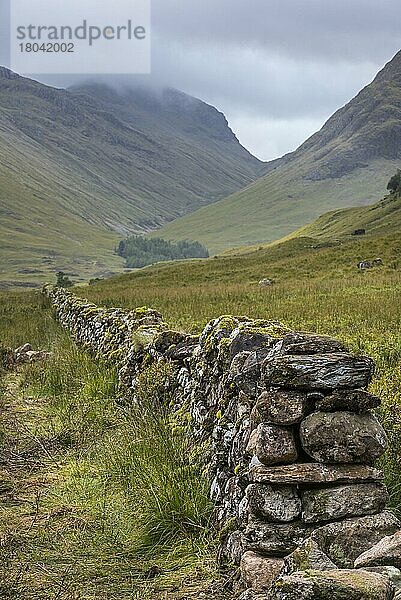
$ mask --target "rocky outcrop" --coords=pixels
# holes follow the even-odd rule
[[[118,365],[121,386],[134,403],[144,374],[160,372],[163,399],[168,391],[172,421],[186,428],[210,484],[210,496],[214,503],[214,523],[221,531],[220,560],[240,565],[243,587],[248,589],[240,598],[250,600],[313,599],[391,600],[395,592],[388,572],[365,572],[353,566],[385,566],[385,556],[394,546],[383,537],[395,535],[401,526],[395,516],[384,509],[388,496],[382,473],[372,464],[388,447],[385,432],[370,410],[378,405],[379,399],[366,392],[375,368],[370,358],[353,356],[342,343],[327,337],[291,331],[280,323],[225,315],[210,322],[199,337],[169,330],[158,312],[143,308],[131,311],[99,308],[63,290],[47,287],[45,292],[52,301],[61,324],[70,330],[76,342]]]

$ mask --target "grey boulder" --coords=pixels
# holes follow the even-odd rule
[[[279,574],[283,565],[283,560],[275,558],[268,558],[254,552],[248,550],[242,557],[240,567],[241,577],[246,586],[257,592],[261,592],[269,590],[273,582]]]
[[[336,569],[337,567],[312,539],[309,538],[291,554],[284,558],[284,564],[280,574],[281,576],[290,575],[297,571],[316,570],[329,570]]]
[[[313,523],[323,521],[331,521],[346,517],[361,516],[378,513],[384,508],[388,499],[388,495],[386,485],[379,483],[363,483],[365,484],[347,485],[309,490],[302,493],[302,520],[307,523]]]
[[[371,381],[374,371],[374,364],[371,359],[363,357],[355,357],[351,355],[339,353],[332,354],[298,355],[280,355],[273,359],[269,358],[263,362],[262,369],[264,380],[267,385],[293,389],[330,391],[339,388],[366,388]]]
[[[261,423],[252,433],[247,448],[248,454],[255,455],[262,464],[269,465],[291,463],[296,461],[298,455],[293,432],[289,429],[276,425],[272,425]]]
[[[263,422],[281,425],[291,425],[299,423],[305,417],[306,413],[308,400],[305,393],[300,392],[285,390],[272,389],[261,394],[252,413],[252,420],[257,423]]]
[[[399,520],[389,511],[385,511],[375,515],[343,520],[335,523],[331,523],[315,529],[311,534],[311,538],[317,543],[322,550],[334,563],[343,568],[352,568],[357,557],[379,542],[383,537],[393,534],[401,528]]]
[[[358,463],[371,464],[386,451],[388,444],[384,429],[373,415],[369,413],[360,413],[342,412],[326,413],[316,412],[305,418],[300,427],[300,434],[302,446],[306,453],[318,462],[327,463]]]
[[[362,554],[355,560],[355,567],[358,568],[362,567],[391,566],[401,569],[401,531],[397,531],[394,535],[383,537],[378,543]]]
[[[258,517],[267,519],[268,521],[279,522],[289,522],[298,518],[301,513],[301,501],[294,486],[275,486],[260,484],[250,484],[246,490],[246,495],[248,502],[248,509],[250,513]]]

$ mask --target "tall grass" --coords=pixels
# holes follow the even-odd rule
[[[171,422],[166,408],[170,402],[163,383],[168,374],[162,364],[156,372],[144,372],[136,402],[119,397],[115,370],[107,363],[94,360],[76,347],[54,322],[48,306],[37,293],[0,294],[0,341],[13,347],[26,342],[53,351],[53,357],[45,366],[28,367],[24,385],[37,399],[46,397],[44,415],[38,426],[41,439],[49,438],[61,452],[57,456],[60,466],[51,488],[43,500],[47,513],[58,516],[37,529],[28,554],[31,564],[45,564],[51,574],[58,572],[64,555],[73,566],[72,580],[83,582],[87,587],[81,598],[139,598],[158,597],[151,582],[144,587],[145,572],[155,563],[166,571],[170,586],[174,569],[194,575],[194,565],[208,555],[208,517],[210,508],[204,483],[189,459],[187,440]],[[352,247],[314,250],[309,243],[297,241],[294,248],[279,248],[203,261],[150,268],[131,275],[77,290],[79,294],[101,305],[131,308],[147,305],[160,311],[170,326],[198,333],[210,319],[222,314],[246,314],[251,317],[279,320],[298,330],[308,330],[332,335],[346,342],[353,352],[367,354],[375,359],[378,368],[371,389],[383,399],[378,414],[389,434],[390,448],[382,462],[394,509],[400,510],[401,418],[401,274],[397,266],[398,242],[381,240],[369,249],[359,242]],[[384,257],[385,267],[363,274],[357,273],[355,261],[364,258]],[[257,283],[262,277],[273,277],[275,286],[260,290]]]

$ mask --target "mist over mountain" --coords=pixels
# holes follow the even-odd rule
[[[50,253],[55,257],[50,268],[70,268],[73,262],[79,274],[86,261],[85,271],[96,273],[115,265],[117,259],[109,255],[122,235],[149,231],[198,207],[222,198],[254,181],[264,169],[264,164],[242,147],[229,127],[224,115],[211,106],[176,90],[147,88],[141,86],[116,88],[92,82],[74,86],[67,90],[49,87],[0,68],[0,226],[2,255],[9,257],[7,268],[3,267],[3,277],[9,277],[10,263],[15,276],[21,270],[48,270],[40,266]]]

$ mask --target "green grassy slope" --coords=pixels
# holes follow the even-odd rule
[[[343,238],[351,235],[357,229],[365,229],[367,235],[372,235],[376,236],[390,233],[401,234],[401,197],[397,196],[389,195],[379,202],[373,205],[365,207],[357,207],[335,211],[331,211],[323,215],[317,220],[294,233],[293,236],[309,236],[319,238]]]
[[[251,245],[277,240],[291,233],[305,223],[312,221],[323,213],[333,209],[358,204],[366,205],[375,201],[382,193],[389,178],[400,165],[400,161],[385,161],[381,160],[372,162],[367,169],[361,169],[337,179],[314,182],[303,179],[306,166],[295,169],[287,165],[274,171],[251,186],[211,206],[203,208],[169,224],[153,235],[175,240],[195,237],[206,245],[213,254],[238,246]]]
[[[270,241],[281,238],[316,218],[326,211],[349,206],[365,205],[373,202],[384,190],[388,180],[401,163],[401,53],[398,53],[390,63],[380,72],[372,83],[361,91],[351,102],[335,113],[319,131],[257,182],[223,200],[167,225],[159,234],[171,239],[191,238],[197,232],[197,238],[215,252],[231,247]]]
[[[100,85],[85,86],[68,91],[51,88],[15,75],[0,67],[0,281],[28,279],[22,269],[49,271],[43,261],[52,249],[60,256],[55,268],[64,267],[81,275],[121,267],[121,262],[113,256],[112,249],[118,238],[129,232],[146,231],[207,203],[218,199],[256,179],[264,165],[241,146],[221,113],[200,101],[173,90],[157,93],[128,89],[117,92]],[[88,267],[97,257],[102,266]],[[40,273],[36,273],[38,279],[46,278]]]
[[[198,329],[217,314],[249,314],[258,318],[279,317],[278,310],[272,312],[272,303],[279,297],[283,311],[280,318],[286,318],[285,301],[298,303],[297,316],[304,324],[306,315],[315,308],[302,305],[310,288],[319,295],[319,285],[334,291],[336,284],[342,288],[343,279],[356,294],[363,292],[363,286],[375,279],[400,278],[401,258],[401,239],[398,233],[383,236],[354,238],[342,241],[322,241],[309,237],[296,237],[274,245],[235,251],[211,259],[186,261],[157,265],[99,283],[89,288],[83,288],[80,293],[96,303],[109,306],[120,305],[126,307],[150,305],[158,310],[177,326],[194,330]],[[384,266],[361,275],[357,268],[359,261],[382,257]],[[275,285],[267,290],[259,290],[258,283],[263,277],[275,280]],[[318,318],[309,325],[313,329],[320,328],[321,324]],[[341,312],[340,307],[333,305],[331,310]],[[322,302],[326,292],[322,289]]]

